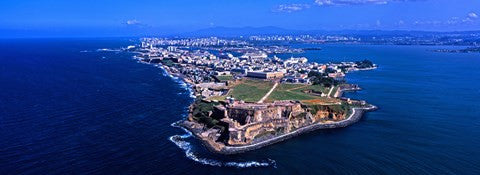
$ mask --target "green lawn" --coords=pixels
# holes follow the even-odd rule
[[[298,84],[288,84],[282,83],[281,85],[280,83],[278,87],[277,85],[277,90],[290,90],[294,89],[303,88],[308,86],[310,85]]]
[[[328,93],[329,89],[319,85],[292,84],[279,84],[277,87],[270,95],[265,102],[271,102],[281,100],[295,100],[299,101],[306,100],[319,100],[322,102],[327,101],[333,99],[329,99],[316,95],[303,92],[306,90],[313,90],[319,92]],[[247,102],[257,102],[273,87],[274,83],[269,81],[256,80],[250,79],[246,79],[232,86],[230,91],[227,96],[213,97],[208,99],[213,100],[223,101],[228,96],[232,96],[238,100],[243,100]]]
[[[290,91],[274,90],[270,95],[268,98],[268,101],[285,100],[309,100],[317,98],[317,97],[301,92]]]
[[[326,94],[328,92],[329,88],[324,87],[320,85],[312,85],[303,89],[308,90],[312,90],[322,92]]]
[[[160,61],[162,62],[161,63],[166,66],[170,67],[174,65],[175,64],[172,60],[168,59],[164,59]]]
[[[227,96],[215,96],[208,98],[208,100],[214,100],[221,101],[225,101],[225,100]]]
[[[239,83],[233,87],[228,95],[228,96],[232,96],[238,100],[243,100],[247,102],[256,102],[260,100],[273,86],[274,84],[273,82],[257,80],[243,80],[243,81]]]
[[[226,81],[233,80],[233,76],[231,75],[220,75],[222,76],[217,76],[217,78],[221,81]]]
[[[308,90],[312,90],[320,92],[324,92],[328,90],[322,86],[316,85],[292,84],[281,84],[272,92],[273,93],[269,96],[268,101],[285,100],[309,100],[318,99],[322,98],[322,97],[311,94],[306,93],[303,91]]]

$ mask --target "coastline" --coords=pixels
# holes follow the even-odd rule
[[[180,126],[192,132],[195,137],[202,141],[202,144],[206,146],[210,151],[220,154],[229,155],[238,154],[254,150],[277,143],[281,142],[300,135],[321,129],[328,129],[343,128],[351,125],[357,122],[361,119],[365,112],[373,111],[377,109],[377,107],[373,105],[368,106],[370,107],[360,108],[352,108],[352,114],[350,114],[349,118],[341,121],[326,123],[319,123],[303,127],[296,130],[292,132],[274,137],[260,142],[249,145],[239,146],[224,146],[221,150],[214,146],[215,143],[212,143],[208,140],[203,139],[199,136],[190,128],[182,122],[180,122]]]
[[[322,129],[326,129],[343,128],[351,125],[357,122],[361,119],[365,112],[373,111],[377,109],[377,107],[369,104],[369,106],[361,108],[361,107],[352,108],[352,112],[348,118],[344,120],[335,122],[322,123],[318,123],[300,128],[292,132],[276,136],[272,138],[248,145],[238,146],[220,146],[216,143],[209,140],[203,139],[193,128],[189,127],[187,118],[181,120],[177,122],[178,126],[191,132],[193,136],[200,140],[205,147],[212,152],[225,155],[229,155],[238,154],[254,150],[277,143],[284,141],[297,136],[317,130]],[[192,88],[196,85],[194,83],[185,77],[178,73],[172,73],[166,65],[159,64],[158,68],[159,67],[164,70],[167,75],[173,78],[179,79],[189,86],[188,87],[192,94],[191,97],[196,98],[195,92]],[[342,96],[345,91],[355,91],[361,89],[344,89],[338,88],[333,97],[338,97]],[[191,111],[192,104],[190,104],[188,110],[189,115]]]

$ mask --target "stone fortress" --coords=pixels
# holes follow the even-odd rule
[[[232,146],[247,145],[268,139],[282,134],[289,133],[295,130],[318,122],[331,121],[339,121],[345,119],[346,114],[331,110],[326,105],[323,109],[316,111],[315,115],[312,115],[311,111],[299,102],[295,101],[277,101],[270,103],[247,103],[240,101],[232,101],[234,102],[226,105],[219,105],[215,106],[211,114],[211,118],[218,118],[229,126],[227,132],[228,140],[223,144]],[[201,135],[207,139],[212,140],[219,140],[218,130],[213,128],[208,130],[207,130]]]

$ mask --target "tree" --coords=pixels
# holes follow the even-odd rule
[[[366,60],[354,62],[358,65],[355,67],[360,68],[370,68],[374,66],[373,62],[370,61],[370,60],[364,59]]]
[[[322,74],[322,73],[314,71],[312,71],[308,74],[311,79],[312,83],[315,85],[321,85],[327,87],[335,86],[340,84],[344,82],[343,81],[334,79],[335,78],[330,77],[325,73]]]

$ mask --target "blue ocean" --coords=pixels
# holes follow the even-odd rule
[[[285,58],[292,56],[306,56],[310,61],[322,63],[333,61],[355,61],[368,59],[379,65],[378,70],[354,72],[347,74],[347,82],[361,85],[362,91],[344,94],[348,97],[365,100],[379,107],[377,111],[368,113],[357,123],[347,128],[315,131],[265,148],[239,155],[223,156],[210,153],[194,138],[181,128],[175,126],[175,122],[185,118],[189,104],[193,101],[188,85],[177,79],[168,75],[161,69],[153,65],[143,64],[133,58],[134,54],[120,51],[119,48],[138,43],[138,39],[124,38],[101,39],[0,39],[0,174],[261,174],[480,174],[480,53],[440,53],[431,51],[437,49],[454,48],[450,46],[339,45],[295,45],[291,47],[321,47],[323,50],[313,50],[300,54],[284,54],[279,56]]]

